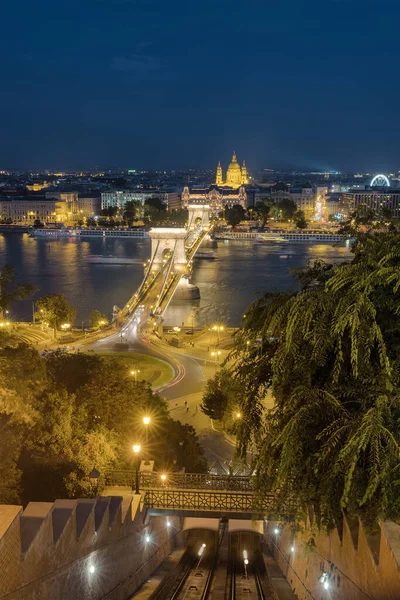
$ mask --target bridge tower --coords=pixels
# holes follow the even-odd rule
[[[189,217],[188,221],[189,225],[189,230],[193,230],[200,224],[204,227],[208,227],[210,222],[210,214],[211,210],[209,205],[201,205],[189,204],[187,208],[188,208]]]
[[[149,234],[151,238],[151,260],[155,268],[158,268],[165,261],[169,258],[172,253],[174,254],[174,265],[186,266],[185,240],[187,236],[187,230],[184,228],[162,227],[157,227],[150,230]]]

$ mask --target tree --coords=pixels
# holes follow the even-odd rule
[[[22,300],[33,294],[35,290],[35,286],[28,284],[18,284],[16,281],[14,267],[7,264],[0,268],[0,318],[4,320],[5,311],[8,310],[12,302]]]
[[[278,207],[280,212],[281,218],[284,220],[291,220],[294,216],[297,210],[297,206],[295,201],[290,198],[283,198],[279,203]]]
[[[54,331],[54,337],[56,337],[57,331],[61,325],[65,323],[70,325],[74,322],[76,314],[76,310],[74,307],[70,306],[67,300],[63,294],[54,294],[45,296],[36,301],[36,305],[37,311],[36,316],[41,322],[48,323],[50,327],[52,327]]]
[[[142,207],[142,203],[139,201],[128,201],[125,205],[123,214],[123,218],[126,220],[129,227],[132,226],[133,222],[137,220],[140,214]]]
[[[154,198],[149,198],[145,200],[144,207],[144,211],[145,219],[149,222],[159,222],[165,220],[167,215],[166,207],[158,197],[152,197]]]
[[[215,420],[226,421],[233,409],[237,404],[240,391],[237,385],[232,379],[231,374],[227,368],[221,368],[216,374],[213,379],[208,380],[204,391],[202,403],[200,407],[203,413]]]
[[[106,208],[101,209],[100,214],[105,217],[107,217],[110,219],[118,215],[119,209],[117,206],[111,206]]]
[[[244,220],[246,215],[244,208],[241,205],[237,204],[230,208],[226,207],[224,212],[225,218],[228,224],[234,227]]]
[[[92,328],[96,329],[100,329],[105,327],[109,325],[109,321],[106,316],[99,311],[94,309],[91,313],[90,322]]]
[[[330,528],[340,522],[343,509],[371,524],[379,518],[398,518],[400,514],[397,471],[400,460],[400,325],[399,319],[400,257],[398,234],[391,225],[357,232],[353,261],[334,266],[318,263],[303,275],[303,289],[295,294],[267,294],[248,309],[231,358],[234,363],[230,373],[242,387],[241,411],[243,416],[238,432],[240,454],[245,457],[249,448],[253,450],[256,481],[260,494],[279,488],[280,501],[296,500],[301,511],[312,511],[319,524]],[[266,409],[264,404],[267,391],[272,390],[275,402],[274,409]]]
[[[265,202],[263,201],[255,204],[255,206],[251,209],[249,209],[249,213],[251,210],[251,214],[252,218],[256,218],[260,220],[261,222],[261,227],[264,228],[271,210],[271,206]]]
[[[295,223],[297,228],[303,229],[307,228],[307,220],[306,222],[304,211],[300,210],[297,210],[294,215]]]

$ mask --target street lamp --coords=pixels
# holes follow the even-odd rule
[[[131,375],[133,375],[135,379],[135,383],[137,380],[137,374],[141,372],[140,371],[139,369],[133,369],[135,370],[131,370]]]
[[[91,483],[94,497],[98,496],[97,495],[98,489],[98,484],[100,476],[100,472],[94,467],[90,473],[89,475],[89,479]]]
[[[164,486],[167,479],[167,475],[164,473],[162,474],[161,474],[160,478],[162,482],[163,487]]]
[[[135,494],[140,494],[139,485],[139,459],[140,461],[139,455],[141,448],[140,444],[136,444],[132,447],[135,457]]]
[[[144,416],[143,418],[143,422],[145,426],[146,436],[146,451],[147,455],[149,454],[148,441],[148,427],[151,421],[151,420],[150,416]]]
[[[239,412],[236,413],[236,418],[239,419],[241,418],[241,413]]]

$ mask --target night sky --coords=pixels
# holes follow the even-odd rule
[[[226,166],[233,150],[252,167],[299,166],[314,169],[368,170],[375,171],[400,170],[399,143],[400,79],[399,42],[400,3],[396,0],[294,0],[258,1],[194,0],[162,2],[151,0],[2,0],[1,5],[0,63],[0,168],[83,168],[98,167],[159,168],[213,167],[219,158]]]

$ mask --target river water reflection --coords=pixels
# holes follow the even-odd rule
[[[91,310],[96,309],[111,316],[113,304],[123,306],[135,289],[139,286],[143,276],[143,262],[150,257],[150,240],[140,241],[132,239],[92,239],[86,240],[30,238],[27,234],[7,234],[0,235],[0,265],[7,263],[14,266],[20,282],[35,284],[38,289],[35,298],[51,293],[62,292],[77,309],[77,323],[88,322]],[[210,323],[218,321],[233,326],[239,325],[243,314],[250,303],[267,291],[280,291],[296,289],[296,282],[290,271],[307,265],[310,260],[319,259],[332,262],[348,260],[351,256],[349,247],[310,243],[276,244],[255,244],[249,241],[219,241],[215,252],[216,260],[196,260],[192,280],[200,289],[201,299],[196,302],[173,301],[165,314],[165,324],[192,325]],[[87,262],[87,257],[94,254],[140,258],[138,264],[128,265],[93,264]],[[29,319],[32,315],[32,301],[27,301],[15,304],[12,308],[12,317],[16,319]]]

